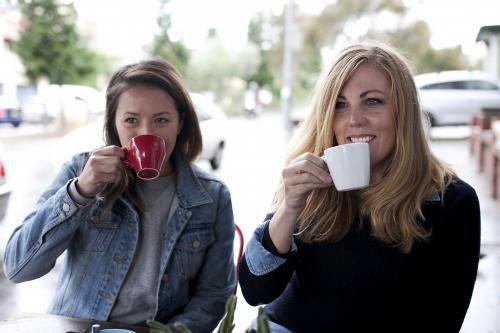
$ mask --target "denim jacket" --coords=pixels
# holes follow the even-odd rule
[[[103,209],[104,199],[99,199],[85,206],[77,205],[69,196],[67,188],[70,181],[80,174],[88,158],[88,154],[79,154],[65,164],[47,191],[43,193],[35,208],[15,230],[7,244],[4,256],[4,268],[7,278],[14,282],[22,282],[35,279],[48,273],[54,266],[57,258],[66,251],[64,263],[55,294],[49,309],[49,313],[96,320],[107,320],[133,259],[138,239],[139,215],[128,200],[119,199],[110,213]],[[165,322],[182,321],[194,332],[212,332],[223,315],[226,301],[236,285],[233,257],[234,224],[230,193],[225,185],[197,167],[189,165],[180,158],[175,158],[177,177],[176,196],[179,203],[165,229],[161,256],[157,310],[155,319]]]

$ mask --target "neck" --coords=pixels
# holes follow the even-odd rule
[[[165,161],[162,167],[162,169],[160,173],[160,177],[163,177],[168,176],[172,174],[174,170],[173,164],[171,160],[172,159],[169,159]]]

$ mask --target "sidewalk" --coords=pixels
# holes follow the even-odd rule
[[[452,165],[460,178],[469,183],[476,191],[479,198],[481,209],[481,253],[485,256],[480,260],[478,273],[472,300],[461,331],[463,333],[490,332],[500,332],[500,211],[500,200],[494,200],[490,197],[488,185],[485,175],[479,173],[475,156],[470,155],[467,140],[461,140],[451,141],[433,141],[431,147],[434,153],[439,157]]]

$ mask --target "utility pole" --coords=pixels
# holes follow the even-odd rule
[[[281,110],[287,142],[291,137],[293,126],[291,118],[291,96],[293,76],[293,44],[295,31],[294,22],[294,0],[289,0],[286,6],[285,27],[283,65],[283,82],[280,95],[281,99]]]

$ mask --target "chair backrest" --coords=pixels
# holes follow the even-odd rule
[[[236,234],[238,237],[238,242],[239,244],[237,257],[236,262],[236,272],[237,282],[234,292],[233,290],[233,294],[236,294],[239,281],[238,280],[238,271],[242,255],[243,255],[244,245],[244,239],[243,234],[241,230],[237,224],[235,224],[235,230]]]

